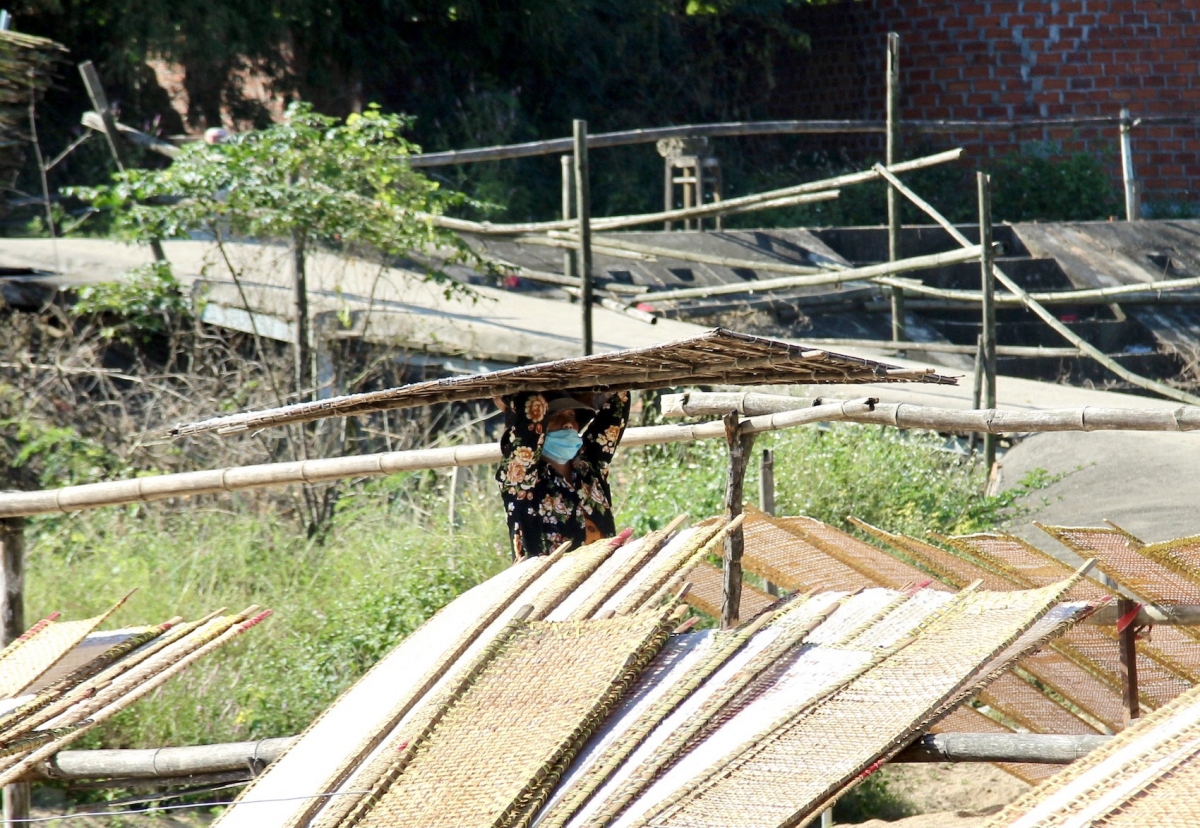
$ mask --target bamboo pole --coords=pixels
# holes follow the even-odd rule
[[[691,210],[690,217],[719,214],[746,207],[806,194],[819,195],[814,200],[828,200],[830,191],[879,179],[879,173],[872,169],[731,199]],[[574,221],[557,221],[504,224],[477,222],[437,215],[423,214],[423,218],[438,226],[451,230],[488,235],[510,235],[575,230]],[[682,210],[654,213],[593,219],[590,225],[595,232],[626,228],[678,218]],[[887,169],[896,174],[922,169],[958,160],[964,150],[960,148],[892,165]]]
[[[574,141],[574,173],[577,231],[579,242],[577,262],[581,284],[581,338],[582,356],[589,356],[593,350],[592,307],[592,257],[590,216],[591,212],[589,174],[587,151],[587,122],[576,118],[573,123]]]
[[[383,476],[402,472],[497,463],[503,460],[498,443],[489,443],[348,457],[265,464],[144,477],[31,492],[0,493],[0,518],[72,511],[198,495],[319,482],[358,477]],[[627,429],[620,445],[626,447],[725,438],[724,423],[717,421],[698,425],[668,425]],[[746,434],[782,429],[839,417],[844,412],[864,408],[874,403],[866,399],[752,418],[743,426]]]
[[[0,650],[19,637],[26,631],[24,613],[24,518],[18,517],[0,520]],[[20,781],[3,786],[0,796],[0,805],[5,823],[16,824],[29,818],[31,803],[31,793],[29,783]]]
[[[569,221],[572,217],[574,200],[576,196],[574,182],[573,155],[564,155],[560,157],[561,173],[562,197],[562,218]],[[574,249],[563,249],[563,277],[574,280],[578,287],[578,271],[576,267],[575,253]]]
[[[990,178],[986,173],[978,171],[977,179],[980,245],[983,251],[981,256],[982,330],[983,407],[991,409],[996,407],[997,356],[996,352],[997,336],[994,298],[995,274],[991,245],[992,235]],[[996,460],[997,443],[995,434],[984,435],[984,467],[991,470]],[[892,192],[896,188],[888,187]]]
[[[1128,108],[1121,108],[1120,113],[1120,125],[1119,129],[1123,185],[1126,215],[1127,221],[1133,221],[1140,218],[1138,206],[1136,179],[1132,158],[1131,131],[1132,122]]]
[[[131,143],[148,149],[173,160],[179,155],[180,148],[168,142],[161,140],[118,121],[114,121],[115,128],[120,135]],[[102,133],[106,133],[104,122],[102,118],[97,112],[87,111],[81,116],[81,124],[91,130]]]
[[[960,345],[943,342],[918,342],[908,341],[899,346],[887,340],[880,340],[845,338],[804,338],[803,344],[818,347],[839,347],[870,348],[886,353],[900,350],[937,353],[959,354],[975,356],[979,345]],[[997,345],[996,352],[998,356],[1038,358],[1067,358],[1080,356],[1080,351],[1075,348],[1053,348],[1037,346],[1009,346]]]
[[[1027,293],[1029,298],[1041,304],[1108,304],[1115,299],[1119,299],[1124,303],[1134,303],[1143,300],[1178,302],[1186,300],[1199,300],[1196,296],[1176,297],[1170,295],[1175,292],[1200,288],[1200,277],[1178,279],[1096,288]],[[914,280],[896,279],[877,279],[878,283],[899,286],[909,293],[957,302],[981,303],[982,293],[977,291],[934,288]],[[999,293],[994,298],[996,306],[1025,306],[1020,296],[1009,293]]]
[[[878,404],[868,409],[852,409],[847,413],[833,413],[827,420],[887,425],[904,429],[923,429],[953,432],[993,434],[1115,430],[1183,432],[1200,430],[1200,407],[1183,406],[1172,410],[1156,409],[1130,409],[1088,406],[1076,408],[1027,411],[950,409],[904,404]],[[699,392],[663,395],[660,403],[662,416],[675,418],[711,416],[732,409],[752,418],[768,413],[824,409],[827,403],[820,397],[817,405],[803,398],[753,393],[714,394]]]
[[[1192,405],[1200,404],[1200,398],[1181,390],[1142,376],[1128,370],[1077,335],[1056,318],[998,267],[993,267],[993,272],[997,280],[1019,299],[1021,303],[1065,339],[1085,354],[1121,378],[1141,388],[1156,392],[1162,396]],[[876,165],[875,170],[897,189],[932,218],[961,245],[966,248],[971,242],[938,211],[918,196],[887,170]]]
[[[1054,764],[1070,764],[1113,738],[1106,735],[1069,735],[1022,733],[994,733],[980,734],[958,733],[942,733],[922,736],[889,761],[905,763],[954,762],[1004,762]]]
[[[920,256],[893,262],[848,269],[824,274],[789,276],[750,282],[731,283],[702,287],[660,291],[649,291],[633,297],[635,301],[671,301],[724,295],[753,293],[799,287],[842,284],[846,282],[872,280],[893,274],[937,267],[944,265],[978,260],[981,248],[977,245],[958,251]]]
[[[733,122],[638,129],[589,135],[589,149],[632,145],[676,137],[731,137],[786,134],[886,134],[886,121],[874,120],[787,120],[783,121]],[[1018,120],[940,119],[906,121],[900,126],[904,132],[918,134],[940,134],[964,132],[992,133],[1075,126],[1107,127],[1120,121],[1112,116],[1040,118]],[[516,144],[447,151],[410,156],[409,161],[416,168],[512,159],[566,152],[572,147],[572,138],[558,138]],[[1139,118],[1135,125],[1168,124],[1177,125],[1199,123],[1196,116],[1158,116]]]
[[[895,164],[899,141],[898,111],[899,107],[899,53],[900,45],[898,33],[890,32],[887,36],[885,61],[886,115],[886,140],[885,163],[889,168]],[[888,236],[888,262],[894,262],[900,259],[900,237],[901,233],[898,198],[893,188],[887,187]],[[893,286],[890,290],[893,341],[900,342],[906,340],[904,296],[902,288]]]
[[[801,265],[779,262],[744,259],[701,253],[696,251],[627,241],[623,239],[610,237],[601,237],[604,245],[612,249],[643,254],[657,258],[667,258],[737,268],[745,267],[771,272],[777,272],[798,275],[810,275],[847,269],[846,266],[823,266]],[[555,244],[575,244],[575,237],[564,234],[551,233],[548,238],[539,236],[531,237],[519,237],[513,241],[524,243],[537,239],[539,243],[551,246]]]

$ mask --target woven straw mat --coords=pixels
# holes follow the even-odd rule
[[[1058,600],[1073,583],[1069,581],[1046,588],[1021,592],[964,594],[941,610],[915,640],[825,700],[675,792],[667,803],[638,824],[657,826],[749,826],[790,825],[814,813],[838,795],[872,764],[887,758],[928,725],[972,678],[998,665],[988,663],[1011,644]]]
[[[82,641],[90,633],[111,614],[111,610],[105,614],[88,619],[77,621],[51,623],[38,634],[13,650],[0,664],[0,698],[15,696],[32,685],[36,680]]]
[[[723,571],[702,560],[687,573],[686,580],[691,586],[685,597],[685,601],[694,608],[714,618],[720,618],[724,599],[723,586]],[[752,618],[776,601],[776,598],[748,583],[743,582],[739,607],[739,619],[746,620]]]
[[[459,596],[401,642],[319,716],[284,755],[271,764],[214,823],[221,828],[280,828],[299,811],[307,810],[313,794],[321,792],[341,765],[384,727],[394,704],[406,694],[414,691],[440,658],[490,606],[523,585],[529,573],[540,573],[546,561],[532,559],[513,566]]]
[[[1182,827],[1200,825],[1200,804],[1195,785],[1200,777],[1200,688],[1195,688],[1160,710],[1149,714],[1099,748],[1019,798],[988,823],[988,828],[1059,828],[1099,825]]]
[[[463,696],[453,701],[437,729],[417,747],[410,764],[393,786],[381,797],[362,823],[366,828],[400,825],[455,828],[520,824],[542,802],[564,767],[666,640],[662,613],[641,613],[598,621],[532,622],[515,632]]]

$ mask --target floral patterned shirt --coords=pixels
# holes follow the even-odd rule
[[[521,393],[507,398],[506,429],[500,441],[505,461],[496,474],[505,508],[515,557],[547,554],[567,540],[576,546],[616,534],[608,478],[608,467],[626,426],[630,404],[629,392],[619,392],[610,396],[580,433],[584,444],[572,462],[573,480],[567,481],[541,457],[549,405],[541,393]]]

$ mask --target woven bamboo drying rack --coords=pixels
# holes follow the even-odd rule
[[[210,432],[228,434],[331,417],[341,417],[441,403],[481,399],[523,392],[558,390],[605,391],[647,389],[696,384],[848,384],[910,381],[954,385],[958,380],[927,369],[909,369],[870,360],[717,328],[699,336],[660,345],[543,363],[476,375],[435,380],[380,391],[351,395],[175,425],[167,430],[172,437]]]

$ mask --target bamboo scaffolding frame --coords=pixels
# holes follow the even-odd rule
[[[825,200],[831,197],[827,193],[845,186],[877,180],[881,177],[875,169],[863,171],[726,200],[687,211],[680,210],[593,219],[591,226],[593,231],[600,232],[688,217],[695,218],[724,213],[750,206],[808,194],[821,194],[816,200]],[[425,214],[425,219],[445,229],[488,235],[510,235],[575,230],[575,219],[511,224],[496,224]],[[964,150],[960,148],[896,164],[888,168],[893,173],[908,172],[958,160]]]
[[[1069,329],[998,267],[993,267],[994,277],[1028,309],[1075,347],[1116,375],[1137,386],[1168,398],[1194,405],[1200,405],[1200,397],[1137,374],[1125,368]],[[938,211],[905,185],[886,168],[876,163],[873,169],[895,189],[904,195],[942,227],[952,238],[965,248],[970,246],[970,241]]]

